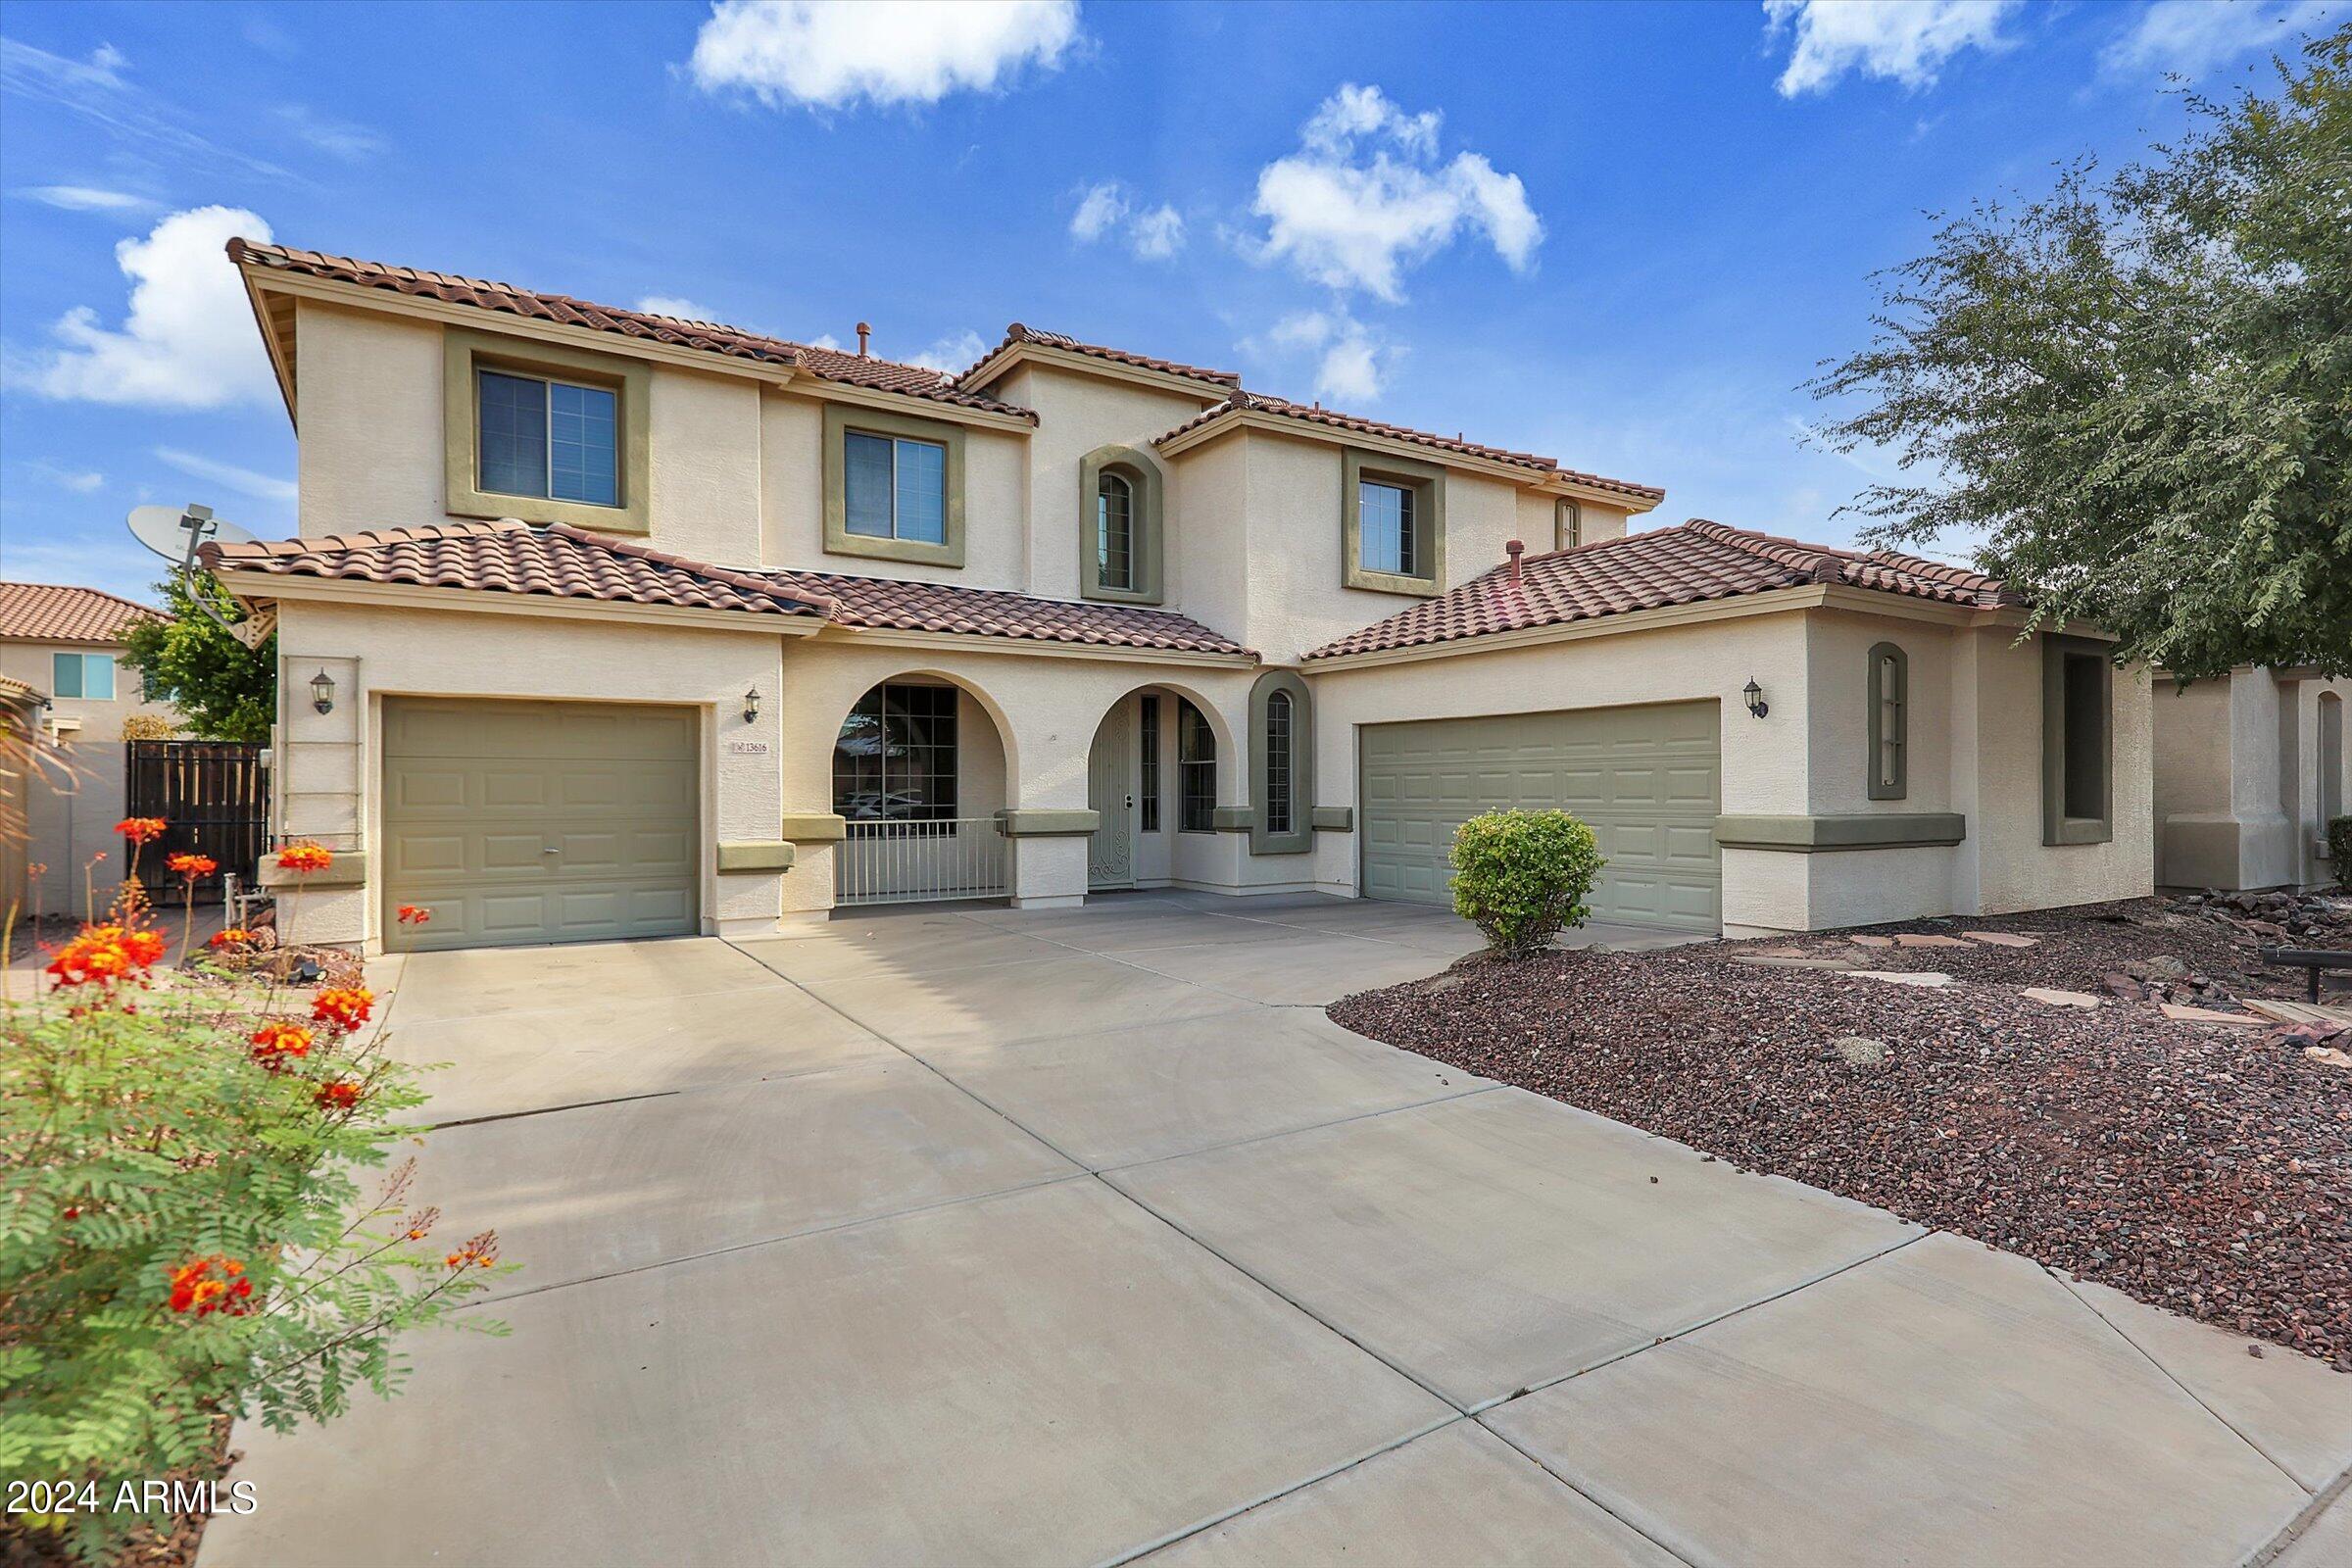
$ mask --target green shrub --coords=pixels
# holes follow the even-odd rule
[[[2326,835],[2335,878],[2339,885],[2352,889],[2352,816],[2337,816],[2327,823]]]
[[[183,1474],[208,1480],[218,1419],[256,1412],[276,1431],[340,1414],[358,1386],[388,1395],[406,1370],[395,1344],[405,1331],[445,1320],[501,1333],[500,1326],[449,1313],[497,1272],[490,1232],[453,1245],[427,1241],[437,1212],[413,1206],[404,1164],[367,1200],[359,1183],[412,1128],[393,1123],[424,1101],[415,1070],[387,1059],[364,1028],[373,1001],[363,988],[299,989],[227,975],[151,974],[165,944],[127,907],[116,923],[90,927],[56,955],[53,989],[30,1000],[0,1000],[0,1475],[72,1485],[79,1498],[9,1526],[45,1534],[92,1561],[108,1560],[139,1523],[163,1528],[168,1511],[119,1506],[122,1485]]]
[[[1588,825],[1570,813],[1557,810],[1502,810],[1472,817],[1457,828],[1452,851],[1454,906],[1458,914],[1476,924],[1495,952],[1518,955],[1544,946],[1560,930],[1582,925],[1590,914],[1585,901],[1605,861]]]

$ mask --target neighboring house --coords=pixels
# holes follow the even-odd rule
[[[27,907],[27,866],[29,859],[29,827],[27,809],[30,789],[44,742],[39,722],[43,703],[39,693],[25,682],[0,674],[0,926],[18,919]]]
[[[301,922],[315,938],[398,947],[763,930],[851,902],[1000,892],[1031,907],[1132,885],[1443,901],[1450,825],[1488,805],[1565,806],[1593,822],[1610,862],[1594,898],[1598,917],[1709,932],[1786,930],[2135,896],[2151,886],[2148,685],[2088,630],[2017,642],[2026,614],[1993,581],[1939,564],[1810,547],[1702,521],[1627,536],[1664,492],[1523,454],[1247,392],[1234,375],[1020,327],[960,375],[492,283],[240,241],[230,244],[299,435],[300,539],[207,549],[206,563],[254,612],[276,615],[281,662],[275,830],[347,852],[304,892]]]
[[[2352,680],[2324,680],[2310,669],[2242,667],[2224,677],[2179,685],[2160,670],[2154,680],[2157,881],[2166,886],[2242,890],[2320,886],[2352,878],[2352,870],[2327,858],[2326,823],[2352,810],[2352,759],[2346,749],[2345,710]]]
[[[136,669],[121,662],[125,628],[157,612],[129,600],[88,587],[0,581],[0,675],[31,687],[45,702],[39,726],[54,743],[53,766],[27,787],[28,860],[47,869],[27,884],[27,906],[48,912],[83,911],[86,886],[95,885],[101,903],[122,879],[122,844],[112,829],[126,811],[124,722],[139,714],[176,725],[179,716],[169,706],[146,701]],[[114,863],[101,862],[85,885],[84,868],[101,852]]]

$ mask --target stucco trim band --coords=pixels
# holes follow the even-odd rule
[[[1312,809],[1310,819],[1311,828],[1315,831],[1351,832],[1354,825],[1354,815],[1353,807],[1317,807]]]
[[[814,813],[787,814],[781,818],[779,837],[797,843],[836,842],[846,838],[846,819],[838,813]]]
[[[1249,668],[1258,665],[1258,657],[1250,653],[1217,653],[1100,643],[1073,643],[1007,637],[985,632],[931,632],[893,628],[851,627],[828,621],[815,624],[811,629],[821,632],[827,642],[867,647],[953,650],[968,653],[1166,664],[1172,666]],[[799,622],[812,617],[780,617],[776,620]]]
[[[1101,827],[1101,812],[1089,809],[1003,808],[995,814],[1004,836],[1010,838],[1041,837],[1078,837],[1091,835]]]
[[[715,871],[720,874],[783,871],[790,868],[794,862],[795,847],[791,841],[763,841],[721,842],[715,848]]]
[[[1959,813],[1922,812],[1881,812],[1844,814],[1721,815],[1716,819],[1714,835],[1720,848],[1802,853],[1952,846],[1966,837],[1965,816]]]
[[[1211,820],[1211,832],[1249,832],[1255,826],[1256,812],[1250,807],[1220,807],[1212,808]]]
[[[506,592],[502,590],[387,584],[353,579],[316,578],[225,569],[213,574],[240,603],[250,607],[281,601],[310,601],[376,608],[596,619],[658,625],[691,625],[731,632],[785,637],[809,637],[832,623],[820,616],[771,614]]]

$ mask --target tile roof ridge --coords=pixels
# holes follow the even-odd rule
[[[1847,564],[1855,559],[1851,553],[1701,518],[1691,518],[1685,526],[1718,543],[1805,575],[1813,582],[1826,584],[1845,580]]]
[[[779,584],[761,575],[684,557],[632,540],[616,539],[560,521],[536,531],[704,577],[748,591],[780,596],[803,604],[830,616],[834,608],[832,601]]]
[[[1155,369],[1185,379],[1238,389],[1242,381],[1239,372],[1204,368],[1109,345],[1089,342],[1073,336],[1013,321],[1009,323],[1003,338],[968,367],[949,378],[959,387],[984,365],[1019,343],[1053,348],[1140,368]]]

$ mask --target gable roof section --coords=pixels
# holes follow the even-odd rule
[[[1033,412],[956,388],[955,378],[937,370],[767,336],[717,323],[693,321],[529,290],[509,284],[239,239],[230,239],[227,252],[233,264],[349,284],[731,357],[798,368],[822,380],[1034,419]]]
[[[1252,657],[1240,644],[1175,612],[1104,603],[1055,600],[1009,591],[969,588],[957,585],[794,570],[767,574],[797,592],[822,597],[831,605],[831,620],[845,627],[924,631],[1039,642]]]
[[[1042,347],[1205,383],[1205,387],[1239,390],[1242,378],[1238,372],[1206,368],[1105,346],[1083,342],[1073,337],[1013,322],[1007,328],[1004,339],[955,379],[960,385],[984,384],[975,379],[978,373],[1010,351],[1022,346]]]
[[[1331,410],[1237,389],[1227,400],[1154,438],[1152,445],[1162,445],[1230,416],[1255,412],[1342,432],[1377,436],[1452,454],[1473,457],[1548,476],[1556,476],[1584,486],[1654,505],[1665,496],[1664,489],[1562,467],[1554,458],[1495,448]]]
[[[199,556],[209,569],[506,593],[760,614],[823,615],[825,602],[758,575],[705,564],[558,523],[542,529],[513,518],[276,541],[205,545]]]
[[[123,630],[140,619],[160,617],[154,609],[104,591],[85,587],[36,583],[0,582],[0,638],[47,642],[116,645],[122,643]]]
[[[1307,654],[1313,660],[1466,641],[1500,632],[1538,628],[1638,611],[1736,597],[1807,584],[1840,584],[1955,605],[1988,608],[2017,602],[1999,580],[1962,568],[1887,552],[1863,553],[1789,540],[1695,518],[1683,524],[1523,559],[1520,583],[1512,583],[1507,564]]]

